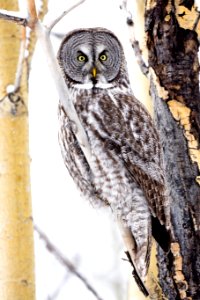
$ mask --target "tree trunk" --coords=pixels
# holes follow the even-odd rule
[[[0,89],[0,187],[0,287],[0,299],[7,300],[35,300],[34,267],[33,234],[32,212],[31,208],[29,167],[30,163],[28,147],[28,121],[27,98],[28,66],[24,61],[23,66],[22,79],[18,89],[12,92],[7,91],[8,84],[14,84],[16,75],[20,50],[20,41],[24,38],[24,33],[25,29],[7,21],[0,20],[0,78],[1,82]],[[18,9],[16,0],[9,0],[5,1],[1,0],[0,5],[1,9],[14,10]]]
[[[154,103],[154,118],[159,131],[164,153],[164,163],[167,181],[172,201],[171,206],[172,223],[176,240],[171,250],[175,259],[158,249],[158,257],[159,281],[164,294],[169,299],[200,299],[200,190],[199,186],[200,180],[199,172],[200,166],[200,101],[199,84],[198,37],[195,29],[199,29],[199,24],[195,24],[198,15],[194,8],[193,1],[158,1],[146,1],[145,22],[145,28],[147,35],[148,58],[150,69],[150,90]]]

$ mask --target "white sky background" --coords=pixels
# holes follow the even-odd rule
[[[103,210],[95,211],[85,199],[81,199],[72,180],[69,176],[62,160],[58,143],[58,125],[57,114],[58,96],[52,79],[47,68],[45,55],[38,44],[33,60],[30,78],[30,96],[29,103],[30,125],[30,141],[32,192],[33,211],[34,221],[64,255],[76,264],[77,268],[95,288],[103,300],[127,300],[127,279],[131,271],[127,263],[121,260],[124,255],[121,241],[119,237],[117,227],[114,223],[114,218]],[[37,300],[94,300],[95,298],[76,277],[67,272],[47,250],[36,234],[35,236]],[[126,52],[130,53],[132,47],[128,46],[128,33],[124,16],[119,8],[119,0],[86,0],[86,2],[69,14],[55,27],[54,31],[65,34],[71,30],[82,27],[105,27],[114,31],[125,44]],[[76,1],[49,0],[49,17],[53,19],[63,11],[69,8]],[[139,85],[138,73],[132,71],[139,67],[135,66],[133,51],[130,56],[131,80]],[[62,282],[66,275],[67,279],[56,298],[51,297]],[[53,40],[56,50],[61,42],[54,38]],[[140,88],[134,92],[140,98]]]

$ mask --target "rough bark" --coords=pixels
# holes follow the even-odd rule
[[[172,200],[171,204],[172,220],[172,224],[177,242],[171,252],[176,256],[175,262],[170,255],[167,256],[158,248],[159,280],[164,293],[168,299],[200,299],[200,190],[199,185],[200,151],[199,143],[200,139],[200,97],[199,88],[198,37],[195,31],[196,27],[195,22],[195,12],[192,1],[158,1],[147,1],[146,5],[145,22],[145,27],[147,34],[147,44],[149,52],[149,62],[151,77],[150,89],[154,104],[155,121],[160,134],[164,155],[164,162],[167,180]],[[182,20],[184,16],[189,14],[191,9],[191,22]],[[180,6],[183,11],[180,14]]]

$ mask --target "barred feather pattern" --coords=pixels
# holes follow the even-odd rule
[[[152,217],[168,230],[170,225],[169,202],[169,197],[166,193],[166,188],[163,171],[162,153],[157,132],[151,117],[144,107],[134,96],[131,90],[123,51],[120,43],[110,30],[99,28],[77,30],[68,34],[62,43],[58,55],[58,59],[75,108],[88,138],[92,155],[92,170],[91,170],[76,138],[76,126],[69,119],[61,104],[59,108],[60,129],[59,138],[63,159],[69,172],[79,189],[94,207],[109,206],[115,215],[131,232],[134,241],[131,249],[133,253],[136,270],[143,282],[148,270],[152,235],[154,223]],[[156,235],[161,246],[160,234]],[[102,56],[103,61],[99,60]],[[96,71],[93,73],[94,67]]]
[[[162,225],[166,223],[166,212],[168,205],[164,185],[160,147],[158,141],[158,136],[153,124],[151,118],[145,109],[133,95],[127,89],[127,93],[121,93],[116,89],[110,89],[110,93],[106,90],[93,91],[89,90],[84,91],[82,90],[73,91],[72,95],[75,107],[88,137],[92,151],[95,169],[91,171],[73,132],[73,124],[70,123],[62,107],[59,107],[59,113],[61,125],[60,134],[60,142],[64,161],[70,173],[78,187],[94,206],[110,205],[115,214],[122,219],[127,226],[130,227],[136,244],[135,253],[135,260],[140,276],[144,278],[148,269],[151,244],[151,214],[159,219]]]

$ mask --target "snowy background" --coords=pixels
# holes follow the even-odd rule
[[[123,300],[128,299],[128,286],[130,279],[131,269],[128,263],[121,259],[125,257],[122,242],[112,216],[107,212],[103,210],[96,211],[80,196],[62,161],[58,141],[58,125],[57,114],[58,96],[52,79],[47,68],[45,55],[39,45],[37,45],[31,68],[29,109],[30,119],[30,145],[33,215],[35,224],[41,229],[56,246],[60,252],[74,263],[78,271],[83,274],[96,290],[103,300]],[[85,0],[87,1],[69,14],[55,27],[54,32],[65,35],[71,30],[82,27],[105,27],[114,31],[124,45],[125,51],[129,59],[130,75],[135,95],[140,99],[142,98],[139,76],[141,76],[139,69],[136,64],[129,40],[125,16],[119,8],[120,2],[116,0]],[[47,251],[44,244],[35,232],[36,281],[37,300],[92,300],[96,299],[80,280],[69,272],[57,260],[52,254]],[[69,8],[75,1],[51,0],[49,4],[49,12],[46,19],[53,19],[63,11]],[[56,37],[52,38],[56,53],[61,41]]]

